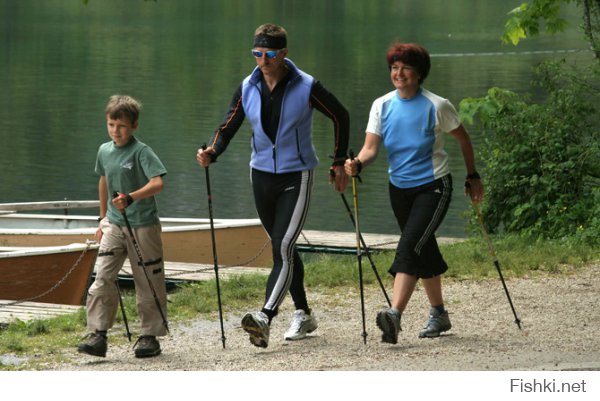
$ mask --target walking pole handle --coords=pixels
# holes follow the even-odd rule
[[[349,157],[352,162],[355,158],[355,155],[353,151],[353,150],[350,149],[349,152]],[[361,183],[362,183],[362,180],[358,172],[357,173],[354,177]]]
[[[211,164],[217,162],[217,157],[215,153],[211,152],[209,154],[211,160]],[[200,147],[204,152],[207,148],[207,147],[206,143],[203,143]]]

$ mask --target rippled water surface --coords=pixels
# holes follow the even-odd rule
[[[587,48],[577,31],[578,11],[569,9],[570,30],[556,37],[543,36],[526,41],[517,47],[502,45],[499,39],[507,13],[521,2],[515,1],[454,0],[449,8],[446,1],[322,1],[318,0],[270,1],[134,1],[24,0],[0,2],[0,159],[2,175],[0,182],[0,203],[65,199],[97,199],[97,177],[93,171],[97,147],[107,140],[103,110],[109,95],[126,92],[145,103],[137,136],[156,150],[168,169],[165,191],[158,197],[163,217],[208,217],[204,172],[195,163],[196,148],[208,139],[221,120],[236,87],[255,65],[250,53],[254,29],[263,22],[277,22],[288,29],[289,56],[302,69],[315,76],[347,106],[351,114],[351,147],[357,152],[362,144],[371,101],[392,89],[384,56],[389,43],[396,38],[422,43],[432,53],[433,69],[424,87],[451,100],[457,107],[462,98],[483,96],[489,87],[498,86],[525,93],[531,91],[532,67],[544,60],[560,57],[581,58],[583,53],[569,51]],[[225,155],[211,169],[214,214],[222,218],[256,217],[249,180],[249,126],[244,124]],[[315,144],[321,161],[306,229],[353,230],[340,196],[329,187],[327,171],[333,144],[331,121],[315,112],[314,129]],[[385,154],[363,174],[359,190],[362,231],[393,233],[398,230],[388,203]],[[467,202],[462,195],[463,161],[451,137],[447,143],[457,187],[449,214],[437,233],[446,236],[465,236]],[[482,140],[475,131],[471,130],[475,145]],[[350,188],[345,196],[351,201]]]

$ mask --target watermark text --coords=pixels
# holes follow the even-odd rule
[[[555,379],[526,379],[512,378],[510,381],[510,392],[521,393],[586,393],[586,380],[572,381],[562,381]]]

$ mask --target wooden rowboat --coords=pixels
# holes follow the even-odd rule
[[[87,289],[90,284],[93,271],[98,252],[98,245],[94,243],[80,243],[63,246],[26,248],[0,248],[0,299],[4,300],[25,301],[71,305],[84,305]]]
[[[96,216],[62,214],[38,214],[16,213],[16,211],[50,208],[55,209],[77,207],[98,207],[98,201],[59,201],[49,202],[10,204],[0,204],[0,246],[55,246],[94,239],[94,234],[98,225]],[[272,263],[271,248],[268,236],[258,219],[215,219],[214,224],[218,261],[219,265],[239,265],[258,267],[270,267]],[[206,264],[212,265],[214,263],[209,219],[183,218],[167,218],[161,218],[164,255],[165,261]]]

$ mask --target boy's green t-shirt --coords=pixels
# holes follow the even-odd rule
[[[140,188],[147,184],[151,178],[164,175],[168,172],[158,157],[150,147],[133,137],[128,144],[122,147],[117,147],[112,141],[102,144],[98,151],[95,168],[95,172],[101,176],[105,176],[108,185],[109,197],[107,212],[107,216],[110,222],[120,225],[125,225],[125,221],[119,210],[113,206],[111,201],[114,192],[127,194]],[[131,227],[140,227],[152,225],[159,223],[157,203],[154,196],[134,202],[126,208],[127,217]]]

